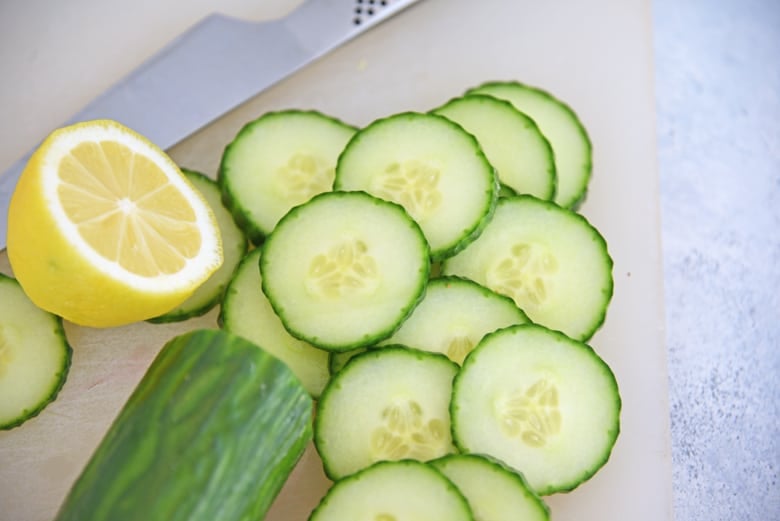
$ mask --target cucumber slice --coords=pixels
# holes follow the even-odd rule
[[[357,129],[319,111],[285,110],[267,113],[244,126],[224,151],[218,175],[226,204],[254,244],[260,244],[282,216],[293,207],[303,203],[315,195],[332,189],[338,155]]]
[[[547,200],[554,199],[556,181],[555,164],[550,144],[533,120],[515,108],[510,102],[492,96],[472,94],[453,99],[433,112],[454,121],[476,137],[488,160],[496,169],[499,181],[517,194],[529,194]]]
[[[390,521],[416,520],[435,521],[473,521],[474,517],[464,496],[446,477],[432,466],[411,460],[398,462],[379,462],[351,476],[337,482],[332,486],[309,517],[309,521],[336,521],[359,520]]]
[[[582,215],[527,195],[500,199],[493,219],[479,238],[465,250],[445,262],[443,268],[445,274],[462,276],[476,281],[499,293],[510,296],[532,321],[563,332],[578,340],[588,340],[604,322],[607,309],[613,293],[612,262],[605,239]]]
[[[554,201],[561,206],[569,208],[577,208],[585,198],[592,170],[592,145],[586,130],[576,114],[567,104],[546,91],[516,82],[488,82],[468,91],[467,94],[485,94],[509,101],[519,110],[534,120],[543,134],[549,141],[554,153],[557,177],[557,186]]]
[[[66,379],[71,364],[72,350],[66,338],[61,319],[53,314],[43,311],[31,302],[15,279],[0,273],[0,398],[0,430],[13,428],[36,416],[56,398]]]
[[[456,485],[466,498],[476,518],[482,521],[547,521],[551,518],[549,508],[543,501],[529,486],[522,475],[497,460],[483,455],[471,454],[453,454],[430,462]]]
[[[212,309],[222,298],[225,289],[248,246],[247,240],[241,229],[237,226],[231,214],[222,204],[220,188],[216,181],[199,172],[183,168],[182,171],[190,182],[201,192],[213,211],[221,234],[223,255],[223,263],[218,270],[191,295],[184,303],[165,314],[149,320],[153,323],[162,323],[180,321],[203,315]]]
[[[457,277],[441,277],[430,281],[424,298],[412,314],[390,338],[382,343],[395,343],[422,350],[443,353],[456,363],[461,364],[464,358],[482,338],[486,334],[500,328],[515,324],[528,322],[528,318],[509,297],[496,293],[470,280]]]
[[[267,240],[260,263],[263,290],[287,330],[295,337],[327,350],[345,351],[375,343],[389,336],[411,312],[423,296],[430,268],[428,245],[419,227],[399,205],[359,192],[327,192],[319,195],[285,215]]]
[[[534,324],[513,326],[488,334],[467,358],[454,380],[451,410],[454,442],[462,452],[489,454],[522,473],[536,492],[542,495],[572,490],[595,474],[607,462],[619,432],[621,401],[615,376],[607,365],[588,345],[569,338],[563,334]]]
[[[346,146],[338,161],[334,188],[340,190],[362,190],[382,198],[401,204],[420,225],[430,245],[433,259],[437,260],[453,254],[463,248],[478,235],[492,214],[498,194],[498,182],[494,171],[475,138],[450,120],[438,115],[408,112],[377,120],[355,134]]]
[[[381,460],[413,459],[423,461],[434,459],[454,451],[450,432],[449,407],[452,381],[458,366],[442,355],[396,346],[388,346],[382,349],[369,350],[354,357],[328,383],[320,398],[314,425],[314,442],[323,462],[325,473],[335,481]]]
[[[248,339],[285,363],[299,379],[308,392],[315,398],[319,396],[329,378],[328,353],[290,335],[281,323],[261,289],[262,280],[259,268],[261,249],[257,248],[247,254],[241,262],[225,293],[218,322],[223,329]]]

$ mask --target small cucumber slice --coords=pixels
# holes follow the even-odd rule
[[[61,319],[37,307],[31,302],[15,279],[0,273],[0,398],[0,430],[16,427],[38,414],[56,398],[66,379],[71,364],[72,350],[66,339]]]
[[[260,244],[282,216],[293,207],[303,203],[315,195],[332,189],[338,155],[355,132],[355,128],[337,119],[317,111],[284,110],[267,113],[244,126],[224,151],[218,175],[226,205],[254,244]]]
[[[529,194],[547,200],[554,198],[556,182],[555,164],[550,144],[533,120],[515,108],[510,102],[492,96],[472,94],[453,99],[433,112],[454,121],[476,137],[488,160],[496,169],[499,180],[503,186],[508,186],[515,194]]]
[[[520,473],[508,467],[499,461],[484,455],[470,454],[452,454],[430,462],[456,485],[466,498],[476,518],[482,521],[547,521],[551,518],[549,508],[543,501],[530,487]]]
[[[587,341],[603,323],[613,291],[612,262],[604,238],[582,215],[552,203],[525,195],[504,198],[500,200],[493,218],[480,237],[465,250],[445,261],[443,268],[445,274],[466,277],[486,286],[499,293],[510,296],[532,321],[563,332],[575,339]]]
[[[248,246],[247,240],[243,232],[236,224],[231,214],[222,204],[220,188],[216,181],[199,172],[183,168],[182,171],[190,182],[201,192],[213,211],[221,234],[223,255],[223,263],[217,271],[205,282],[181,305],[165,314],[149,320],[153,323],[160,323],[180,321],[205,314],[221,301],[225,289]]]
[[[389,336],[411,312],[423,296],[430,268],[428,245],[419,227],[399,205],[372,196],[363,192],[328,192],[316,196],[306,203],[290,211],[267,238],[260,263],[263,290],[287,330],[295,337],[327,350],[346,351],[375,343]]]
[[[458,366],[442,355],[398,346],[388,346],[381,349],[369,350],[354,357],[330,380],[320,398],[314,425],[315,445],[322,459],[325,472],[331,479],[339,479],[381,460],[413,459],[423,461],[434,459],[454,451],[450,432],[449,407],[452,381]]]
[[[328,353],[294,337],[289,334],[272,308],[261,288],[262,282],[259,266],[262,249],[256,248],[246,255],[239,266],[225,293],[218,322],[223,329],[243,337],[260,346],[286,364],[300,380],[306,390],[315,398],[319,396],[325,384],[329,378]]]
[[[498,182],[494,171],[475,138],[453,122],[439,115],[408,112],[377,120],[356,133],[346,146],[338,161],[334,188],[338,190],[362,190],[382,198],[401,204],[420,225],[430,245],[433,259],[437,260],[453,254],[463,248],[478,235],[492,214],[498,194]]]
[[[498,459],[522,473],[536,492],[542,495],[572,490],[595,474],[607,462],[619,432],[621,401],[615,376],[607,365],[590,346],[538,325],[524,324],[506,328],[487,335],[467,358],[454,380],[451,410],[454,442],[462,452],[483,453]]]
[[[528,318],[509,297],[496,293],[470,280],[457,277],[441,277],[430,281],[423,299],[411,315],[392,336],[380,344],[390,344],[395,343],[422,350],[443,353],[459,365],[485,334],[510,325],[528,322]]]
[[[444,475],[433,467],[416,461],[408,460],[396,462],[380,462],[335,483],[329,490],[309,517],[309,521],[336,521],[359,520],[388,521],[416,520],[435,521],[473,521],[474,517],[464,496]]]
[[[589,136],[577,115],[568,105],[548,92],[528,85],[511,82],[488,82],[468,91],[467,94],[485,94],[509,101],[519,110],[534,120],[543,134],[549,141],[554,153],[557,177],[557,186],[554,201],[561,206],[575,209],[585,198],[592,170],[592,146]]]

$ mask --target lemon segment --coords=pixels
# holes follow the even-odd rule
[[[95,327],[117,326],[157,316],[180,304],[222,264],[221,240],[217,224],[209,205],[165,153],[142,136],[116,122],[102,120],[80,123],[54,131],[39,147],[26,165],[10,202],[8,225],[8,255],[15,275],[32,301],[40,307],[78,324]]]

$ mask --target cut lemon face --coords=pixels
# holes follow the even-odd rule
[[[117,326],[158,316],[181,303],[222,264],[222,254],[219,230],[209,205],[165,153],[142,136],[114,121],[99,120],[75,124],[55,131],[35,151],[24,170],[11,199],[8,218],[8,254],[15,277],[35,304],[72,322],[93,327]]]

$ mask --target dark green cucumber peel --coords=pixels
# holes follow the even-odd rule
[[[52,325],[52,334],[61,339],[64,350],[63,357],[64,357],[60,371],[52,376],[52,386],[47,394],[48,398],[29,409],[23,410],[21,414],[3,423],[0,420],[0,430],[8,430],[21,425],[32,418],[37,416],[51,403],[55,400],[65,383],[72,363],[72,348],[66,338],[62,318],[46,312],[42,310],[37,311],[51,315]],[[12,285],[18,290],[20,294],[24,295],[22,288],[14,278],[0,272],[0,285]],[[6,340],[2,332],[3,327],[2,320],[0,320],[0,355],[2,352],[3,344]]]
[[[220,330],[203,329],[177,336],[164,346],[112,425],[61,507],[56,521],[76,520],[221,521],[262,519],[312,437],[311,419],[313,404],[311,398],[288,368],[247,340]]]

